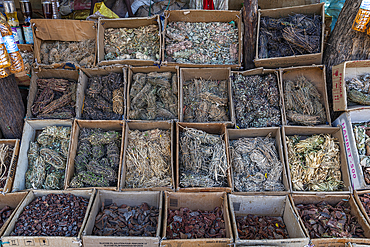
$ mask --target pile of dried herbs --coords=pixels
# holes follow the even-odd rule
[[[286,17],[277,19],[265,16],[262,16],[260,21],[259,44],[259,59],[267,58],[291,56],[307,54],[320,53],[321,47],[322,19],[320,15],[313,15],[296,14]]]
[[[264,138],[260,137],[252,138],[242,138],[230,141],[231,159],[233,171],[233,177],[235,190],[239,192],[272,191],[281,191],[285,190],[284,186],[282,183],[282,176],[283,166],[279,159],[279,157],[275,145],[275,140],[271,136],[270,134]]]
[[[9,170],[11,165],[11,161],[13,154],[14,149],[13,148],[12,146],[5,144],[0,144],[0,188],[4,188],[6,181],[8,177]]]
[[[81,128],[79,135],[77,153],[74,163],[74,176],[70,183],[70,187],[74,188],[91,187],[100,187],[117,186],[118,173],[119,169],[121,141],[121,132],[110,130],[105,130],[98,128],[94,129],[90,128]]]
[[[35,142],[30,142],[30,146],[28,152],[28,168],[25,177],[25,184],[27,189],[43,189],[60,190],[64,189],[64,184],[65,172],[69,148],[69,143],[71,131],[71,127],[53,126],[48,126],[38,135]]]
[[[73,118],[75,114],[76,91],[77,83],[72,80],[51,78],[52,79],[37,79],[37,83],[38,89],[35,99],[31,108],[31,112],[35,118],[39,118],[44,119],[49,118],[54,118],[58,119],[63,118]]]
[[[279,94],[277,78],[275,74],[259,75],[244,76],[241,74],[235,74],[232,78],[233,100],[235,107],[236,123],[239,128],[258,127],[280,126],[281,122],[280,99]]]
[[[83,119],[94,120],[121,120],[124,113],[124,86],[122,80],[122,74],[116,73],[110,73],[106,76],[95,76],[88,79],[88,86],[85,92],[85,98],[82,116]]]
[[[139,188],[162,187],[172,187],[173,185],[172,179],[171,158],[171,132],[168,130],[153,129],[153,130],[142,131],[136,130],[129,130],[128,135],[128,142],[126,152],[126,167],[125,188]]]
[[[28,73],[29,74],[32,67],[32,66],[34,59],[34,53],[31,51],[23,50],[25,51],[21,50],[20,49],[20,53],[24,63],[26,73]]]
[[[206,80],[201,78],[184,82],[183,87],[183,113],[185,122],[213,122],[230,121],[228,102],[228,80]]]
[[[55,63],[67,63],[65,62],[73,63],[78,66],[85,67],[90,67],[94,66],[95,58],[95,42],[94,38],[89,40],[74,42],[50,41],[43,41],[41,45],[41,51],[40,49],[41,59],[41,63],[47,65]]]
[[[153,72],[148,73],[135,73],[132,78],[133,79],[133,83],[130,89],[130,108],[128,113],[129,119],[136,120],[165,120],[176,119],[178,116],[178,100],[177,102],[178,92],[177,77],[176,73],[166,72],[161,73]]]
[[[338,141],[329,134],[312,135],[304,139],[300,136],[286,136],[287,145],[288,159],[290,170],[293,190],[298,191],[336,191],[341,190],[344,186],[341,174],[340,151]]]
[[[105,60],[119,60],[130,59],[153,60],[159,60],[160,56],[160,40],[159,27],[156,25],[150,25],[146,26],[142,26],[137,28],[109,28],[105,30],[104,37],[104,42]]]
[[[349,79],[346,80],[347,94],[348,102],[354,104],[352,103],[363,105],[370,105],[370,74],[365,74]]]
[[[370,184],[370,123],[353,123],[353,130],[355,137],[356,145],[358,152],[361,167],[362,167],[366,184]]]
[[[284,94],[285,106],[287,121],[291,121],[289,122],[302,125],[313,125],[322,124],[326,122],[326,114],[325,109],[321,101],[321,96],[316,87],[304,76],[299,76],[296,81],[284,81]]]
[[[262,216],[250,214],[246,216],[237,216],[236,221],[239,238],[242,239],[256,240],[265,239],[285,239],[289,238],[289,235],[282,217],[266,216]]]
[[[223,139],[223,135],[209,134],[204,131],[192,128],[183,128],[180,133],[180,137],[179,172],[180,181],[179,182],[180,187],[184,188],[191,187],[228,187],[228,179],[227,181],[229,167],[226,154],[225,143]]]
[[[238,29],[233,21],[229,23],[217,22],[197,22],[193,23],[189,22],[170,22],[167,26],[165,36],[166,49],[165,56],[167,61],[181,63],[204,64],[238,64]]]

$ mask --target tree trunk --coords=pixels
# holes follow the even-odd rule
[[[254,68],[255,66],[253,61],[255,57],[256,51],[256,47],[257,25],[257,20],[258,16],[257,12],[258,4],[258,0],[244,0],[243,15],[244,30],[243,47],[243,55],[244,53],[243,61],[245,70]]]
[[[25,109],[23,104],[21,95],[16,81],[14,75],[12,75],[6,78],[0,79],[0,129],[3,135],[3,138],[10,139],[19,139],[22,137],[23,123],[23,119],[25,115]]]
[[[364,33],[352,30],[352,25],[362,1],[360,0],[346,0],[337,22],[330,37],[324,52],[323,62],[326,66],[326,74],[328,95],[329,105],[332,112],[332,95],[332,66],[337,65],[345,61],[356,60],[366,60],[370,58],[370,37],[364,31]],[[333,121],[340,113],[335,113],[331,112]]]

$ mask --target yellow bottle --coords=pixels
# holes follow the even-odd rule
[[[364,32],[366,31],[368,24],[370,20],[370,0],[363,0],[360,7],[352,26],[352,29],[357,31]],[[370,34],[369,30],[368,29],[368,34]]]

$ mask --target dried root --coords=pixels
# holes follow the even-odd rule
[[[6,181],[8,177],[8,173],[11,165],[11,160],[13,153],[13,149],[10,145],[4,144],[0,144],[0,188],[3,188],[5,185]]]

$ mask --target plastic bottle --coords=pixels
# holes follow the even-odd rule
[[[8,22],[11,27],[16,43],[21,44],[25,43],[24,42],[21,28],[20,28],[16,10],[14,0],[4,0],[4,10],[6,15],[8,19]]]
[[[11,74],[9,70],[9,68],[1,68],[0,71],[0,78],[4,78],[9,76]]]
[[[352,26],[352,29],[357,30],[355,31],[365,32],[367,28],[367,24],[369,23],[370,19],[370,0],[363,0],[360,7]],[[369,30],[368,33],[369,35]]]
[[[24,65],[23,60],[20,53],[17,45],[15,42],[14,37],[12,34],[11,28],[3,15],[0,15],[0,32],[2,37],[11,62],[10,71],[12,73],[16,73],[20,72],[24,70]]]
[[[29,0],[20,0],[20,3],[21,11],[24,17],[24,20],[23,31],[26,44],[33,44],[33,35],[31,26],[30,21],[32,17],[32,8],[31,4]]]
[[[11,65],[11,63],[9,55],[4,44],[4,41],[1,35],[0,37],[0,69],[1,69],[12,66]]]

